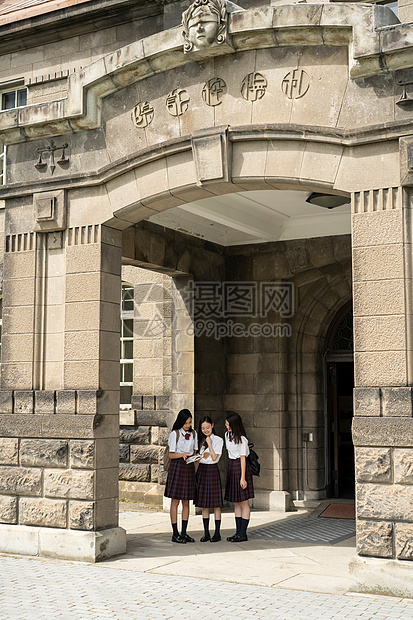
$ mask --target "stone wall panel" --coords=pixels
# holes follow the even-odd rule
[[[158,465],[151,465],[150,478],[151,476],[151,482],[158,483],[159,479],[160,466]]]
[[[17,524],[17,497],[5,496],[0,496],[0,523]]]
[[[34,395],[32,391],[15,391],[14,396],[14,411],[17,413],[32,414],[34,410]]]
[[[390,482],[392,474],[391,465],[391,448],[364,448],[358,447],[355,452],[355,459],[356,479],[360,482]]]
[[[120,444],[119,447],[119,462],[123,463],[125,462],[129,462],[130,460],[130,444]]]
[[[413,486],[374,484],[362,483],[356,485],[356,498],[357,514],[358,518],[403,521],[409,521],[413,522]]]
[[[69,528],[72,529],[92,531],[94,529],[95,521],[95,502],[69,501]]]
[[[159,411],[151,410],[153,411],[145,410],[136,410],[136,420],[138,425],[143,426],[157,426],[166,427],[166,419],[167,411]]]
[[[149,463],[158,464],[160,459],[163,454],[163,449],[156,446],[148,445],[143,446],[135,445],[130,445],[130,462],[133,463]]]
[[[397,559],[409,560],[413,560],[413,523],[399,523],[395,525],[395,549]]]
[[[76,499],[94,499],[94,490],[95,472],[86,470],[46,470],[44,472],[44,491],[46,496],[53,497]]]
[[[68,442],[63,440],[33,439],[22,439],[20,447],[20,461],[21,465],[29,467],[33,466],[38,467],[63,467],[67,466],[68,454]]]
[[[157,437],[156,441],[152,442],[157,445],[166,446],[168,443],[169,435],[171,431],[167,428],[159,428],[158,436]]]
[[[18,465],[18,439],[12,438],[0,438],[0,465]]]
[[[13,413],[14,407],[13,398],[15,393],[11,390],[0,390],[0,413]]]
[[[405,417],[386,417],[374,418],[354,417],[352,425],[352,432],[353,442],[355,446],[374,446],[409,447],[413,446],[413,419]]]
[[[397,483],[409,484],[413,484],[413,449],[406,448],[402,450],[398,449],[394,449],[394,481]]]
[[[67,502],[62,500],[53,500],[42,498],[21,498],[19,504],[19,523],[22,525],[27,525],[48,527],[67,528]]]
[[[21,495],[40,495],[42,490],[42,469],[34,469],[10,467],[0,467],[0,492],[8,494]]]
[[[149,482],[151,478],[150,465],[138,464],[125,464],[121,463],[119,467],[119,479],[121,480],[141,482]]]
[[[381,388],[382,396],[382,406],[383,416],[397,416],[412,417],[412,387],[394,387],[390,388]]]
[[[145,444],[149,443],[150,439],[150,426],[140,426],[137,428],[130,428],[124,427],[120,429],[120,440],[122,443]]]
[[[76,390],[63,390],[61,391],[56,391],[56,413],[61,414],[75,414],[76,410]]]
[[[34,392],[35,402],[35,413],[53,414],[55,411],[55,396],[54,391],[49,391],[42,390]]]
[[[73,468],[91,469],[94,467],[95,457],[95,442],[86,440],[72,440],[70,443],[70,467]]]
[[[388,522],[382,522],[357,520],[357,551],[359,555],[364,555],[378,557],[392,557],[393,553],[393,524]]]

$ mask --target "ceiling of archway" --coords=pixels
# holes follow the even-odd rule
[[[350,203],[330,210],[305,202],[310,192],[273,190],[258,190],[216,196],[179,206],[151,217],[149,221],[171,229],[195,236],[225,246],[337,235],[350,234]]]

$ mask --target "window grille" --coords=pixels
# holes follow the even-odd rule
[[[1,151],[1,146],[0,149],[0,185],[4,185],[6,181],[6,147],[5,145]]]
[[[133,325],[134,303],[134,290],[133,286],[127,283],[122,283],[121,316],[120,353],[120,405],[122,409],[130,408],[133,385]]]

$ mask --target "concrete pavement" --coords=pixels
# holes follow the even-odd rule
[[[193,577],[267,586],[280,586],[299,590],[330,593],[345,593],[348,589],[348,564],[355,553],[355,538],[349,539],[335,545],[316,545],[309,543],[256,540],[252,538],[246,543],[234,544],[226,542],[226,537],[233,534],[235,526],[233,512],[224,512],[222,518],[222,541],[214,544],[198,542],[203,533],[201,515],[190,517],[188,531],[197,541],[193,544],[179,545],[171,543],[171,533],[168,514],[158,511],[129,510],[120,513],[120,526],[126,529],[128,536],[127,555],[109,560],[105,564],[129,570],[147,571],[160,574]],[[266,525],[287,520],[305,518],[311,511],[300,510],[290,513],[252,511],[249,533]],[[209,527],[213,528],[213,516],[211,515]]]
[[[304,619],[388,620],[413,619],[413,601],[386,597],[347,594],[347,566],[354,553],[354,539],[348,539],[335,545],[318,545],[306,543],[255,540],[251,538],[247,543],[233,544],[226,542],[225,537],[233,531],[233,513],[223,513],[223,541],[215,544],[198,542],[202,534],[201,516],[191,517],[189,531],[197,540],[195,544],[177,545],[172,543],[168,515],[162,512],[143,510],[129,505],[121,507],[120,525],[128,531],[128,554],[94,565],[39,558],[0,556],[0,620],[48,620],[52,617],[75,620],[103,619],[120,620],[188,620],[224,618],[228,620],[270,619],[279,620]],[[292,513],[253,512],[250,531],[265,524],[306,517],[306,510]]]

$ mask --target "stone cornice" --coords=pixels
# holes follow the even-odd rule
[[[396,18],[390,10],[382,5],[324,4],[297,4],[231,13],[229,27],[235,52],[262,48],[316,45],[349,46],[349,69],[351,78],[363,77],[413,66],[413,24],[392,24]],[[229,48],[222,49],[218,46],[207,49],[202,56],[195,54],[184,54],[181,28],[177,27],[151,36],[124,47],[102,58],[69,77],[67,98],[13,110],[0,112],[0,138],[7,144],[14,143],[100,127],[101,99],[133,83],[188,63],[233,53]]]

